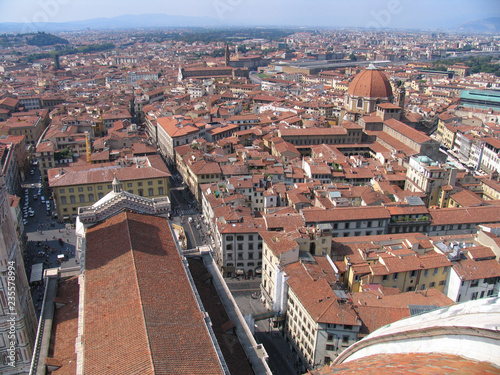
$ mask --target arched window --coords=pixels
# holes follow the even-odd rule
[[[363,106],[363,101],[360,97],[360,99],[358,99],[357,103],[357,107],[360,108],[364,107]]]

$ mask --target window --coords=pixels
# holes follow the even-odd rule
[[[83,194],[79,195],[79,201],[80,203],[84,203],[85,202],[85,198]]]
[[[88,194],[88,198],[89,202],[93,202],[94,200],[94,196],[91,192],[91,194]]]
[[[71,204],[75,204],[76,202],[75,196],[70,196],[70,202]]]
[[[446,280],[445,282],[445,280],[441,280],[440,282],[439,280],[439,285],[441,286],[445,285]]]
[[[395,273],[393,276],[393,280],[397,280],[398,276],[398,273]]]
[[[388,279],[388,275],[383,275],[382,278],[383,281],[386,281]]]
[[[78,190],[78,192],[83,192],[83,187],[79,187]]]
[[[132,187],[132,183],[127,183],[127,187]]]
[[[67,197],[64,196],[60,197],[61,201],[61,204],[65,205],[66,203],[66,198]]]
[[[477,299],[478,293],[479,292],[474,292],[472,295],[471,299],[473,300]]]
[[[107,185],[107,189],[110,190],[112,190],[112,185]]]
[[[416,270],[412,270],[410,273],[410,277],[415,277],[417,272]]]
[[[349,336],[345,336],[345,334],[342,338],[342,342],[344,343],[348,343],[349,341]]]
[[[329,351],[333,351],[335,350],[334,345],[328,344],[326,346],[326,350]]]
[[[102,190],[102,186],[100,184],[98,187],[97,185],[97,190]]]
[[[99,192],[98,195],[99,198],[97,199],[102,199],[103,197],[103,193],[101,192]]]
[[[143,189],[139,189],[138,192],[138,194],[139,196],[143,196]]]
[[[435,282],[430,282],[429,286],[430,288],[435,287]]]
[[[333,341],[333,334],[328,334],[327,337],[327,341]]]
[[[232,244],[226,244],[226,250],[233,250]]]
[[[475,279],[477,280],[473,280],[471,283],[471,287],[476,287],[478,286],[479,280]]]
[[[149,196],[153,196],[154,195],[154,191],[153,188],[149,188],[148,190],[148,194]]]
[[[237,236],[237,241],[243,241],[244,240],[244,236],[240,235]]]
[[[158,189],[158,193],[159,195],[163,195],[164,194],[163,189],[163,187],[159,187]]]
[[[90,186],[88,186],[87,189],[88,191],[92,191],[92,187]]]
[[[65,192],[65,190],[64,189],[60,189],[59,192],[60,194],[64,194]]]
[[[243,244],[239,243],[237,245],[238,250],[243,250]]]
[[[325,356],[324,359],[324,364],[329,365],[331,362],[331,358],[327,356]]]
[[[424,276],[427,277],[428,275],[428,271],[430,270],[426,269],[424,272]]]
[[[162,180],[158,180],[158,185],[161,185],[163,181]]]
[[[426,285],[427,284],[422,284],[421,286],[421,290],[424,290]]]
[[[142,186],[142,182],[138,182],[138,186]]]
[[[69,188],[69,192],[72,193],[74,192],[74,189],[73,188]]]
[[[233,236],[229,235],[227,236],[226,237],[226,241],[232,241],[233,240]]]

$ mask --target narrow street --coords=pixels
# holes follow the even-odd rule
[[[76,238],[74,227],[59,222],[51,215],[55,210],[53,201],[49,199],[45,191],[40,188],[40,177],[38,169],[34,168],[34,174],[29,176],[23,184],[23,191],[21,202],[25,223],[26,244],[25,267],[29,281],[31,279],[32,265],[43,263],[43,269],[47,269],[59,267],[66,268],[79,267],[79,261],[75,255],[75,248]],[[35,306],[35,311],[39,314],[41,307],[44,289],[39,282],[31,283],[32,296]],[[47,209],[49,204],[50,210]]]

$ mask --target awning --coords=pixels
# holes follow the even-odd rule
[[[262,274],[262,269],[263,268],[259,267],[255,269],[255,273],[258,274]]]
[[[242,269],[237,269],[236,272],[237,275],[244,275],[244,270]]]
[[[43,263],[39,263],[32,265],[32,267],[30,279],[30,283],[42,281],[43,273]]]

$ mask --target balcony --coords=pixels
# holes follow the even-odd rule
[[[413,223],[420,224],[426,224],[430,223],[430,218],[427,216],[423,216],[419,218],[412,218],[404,216],[405,217],[391,217],[389,225],[400,225],[415,224]]]

